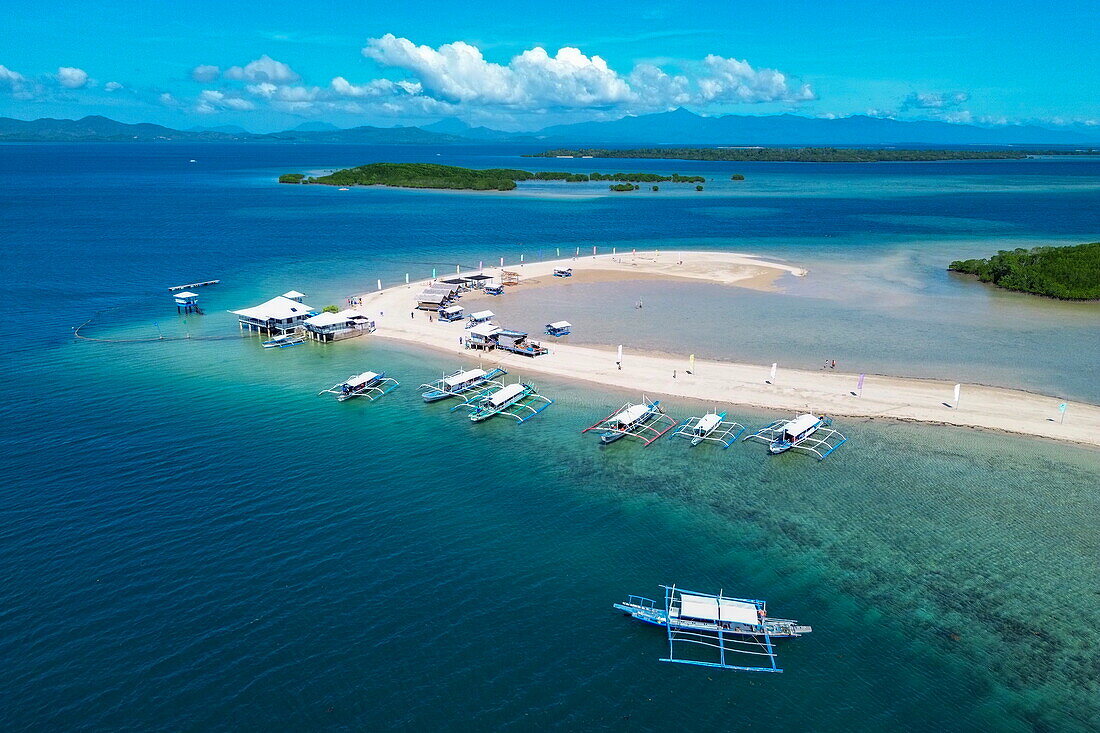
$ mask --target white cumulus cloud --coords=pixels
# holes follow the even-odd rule
[[[797,82],[778,70],[752,67],[747,61],[710,55],[688,71],[672,75],[655,64],[639,64],[624,75],[613,69],[598,55],[588,56],[575,47],[563,47],[552,55],[542,47],[530,48],[503,64],[487,61],[478,47],[459,41],[434,48],[388,34],[369,40],[362,51],[365,56],[384,66],[401,69],[416,77],[425,96],[453,104],[531,111],[559,109],[619,109],[625,111],[645,111],[685,105],[773,102],[797,103],[817,98],[809,84]]]
[[[26,80],[23,75],[0,64],[0,85],[12,89],[14,89],[22,85]]]
[[[942,110],[958,107],[969,100],[969,96],[966,92],[957,91],[953,92],[912,92],[903,101],[902,106],[903,110],[917,109]]]
[[[256,105],[250,100],[235,96],[229,95],[224,92],[216,90],[203,90],[198,97],[195,110],[202,114],[209,114],[226,109],[238,111],[252,110]]]
[[[300,76],[285,63],[272,59],[266,54],[242,67],[238,66],[231,67],[225,71],[225,77],[229,79],[263,83],[264,82],[280,84],[299,82]]]
[[[87,72],[79,68],[73,67],[59,67],[56,76],[57,81],[63,88],[76,89],[84,87],[88,84],[89,78]]]
[[[110,81],[112,82],[108,82],[104,85],[104,89],[109,92],[116,91],[123,88],[123,85],[114,81]]]
[[[218,78],[221,72],[219,67],[215,65],[198,65],[191,70],[191,78],[195,81],[202,83],[208,83]]]

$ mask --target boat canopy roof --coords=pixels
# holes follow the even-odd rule
[[[447,377],[442,381],[446,387],[454,387],[476,379],[486,376],[486,372],[481,369],[471,369],[449,377]]]
[[[526,389],[525,385],[518,383],[514,383],[506,386],[492,394],[489,400],[490,405],[494,407],[498,407],[523,393]]]
[[[250,308],[232,311],[236,315],[260,320],[277,319],[286,319],[303,316],[313,309],[309,306],[283,296],[277,296],[261,304]]]
[[[559,267],[555,267],[554,270],[556,272],[571,272],[573,268]]]
[[[721,421],[721,415],[714,413],[709,413],[700,418],[695,427],[696,431],[701,432],[708,432],[716,428]]]
[[[787,423],[783,430],[790,435],[798,435],[811,428],[817,425],[820,420],[818,416],[811,414],[804,414],[796,417]]]
[[[624,425],[633,423],[646,414],[649,410],[649,406],[645,404],[635,404],[624,409],[612,417],[610,422]]]
[[[455,314],[463,312],[463,307],[460,305],[450,305],[442,308],[440,312],[446,314]]]
[[[446,292],[427,290],[417,296],[417,301],[423,303],[441,303],[447,299],[448,295]]]
[[[496,334],[502,330],[499,327],[491,323],[483,323],[470,329],[470,333],[483,338],[487,338]]]
[[[471,319],[478,321],[487,320],[494,317],[495,315],[492,311],[488,310],[481,311],[475,312],[470,315]]]
[[[686,617],[700,620],[730,622],[752,625],[759,624],[758,608],[755,604],[721,597],[712,597],[680,594],[680,618]]]
[[[371,371],[368,371],[352,377],[347,380],[346,384],[353,387],[365,384],[379,377],[379,374]]]
[[[571,324],[566,321],[559,321],[548,324],[548,328],[560,329],[563,328],[570,328]]]
[[[290,299],[303,298],[307,295],[296,290],[291,290],[281,296]]]

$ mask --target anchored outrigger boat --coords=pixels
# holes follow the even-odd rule
[[[554,401],[539,394],[534,385],[518,382],[504,386],[495,385],[451,409],[451,411],[465,408],[470,410],[469,419],[474,422],[479,422],[497,415],[512,417],[521,423],[533,417],[551,405]]]
[[[632,595],[624,602],[612,604],[614,608],[640,621],[665,628],[669,643],[669,654],[663,661],[744,671],[779,672],[772,638],[796,638],[812,632],[812,627],[799,624],[793,620],[767,617],[766,601],[751,599],[735,598],[680,589],[674,586],[660,586],[666,591],[663,604],[648,598]],[[677,645],[692,644],[705,650],[706,659],[676,657]],[[749,664],[751,656],[764,658],[763,663]]]
[[[660,406],[660,401],[650,401],[643,394],[643,402],[636,404],[626,403],[615,412],[580,432],[584,433],[593,430],[601,430],[600,443],[606,445],[628,435],[641,439],[647,447],[676,425],[676,421],[665,413]],[[658,428],[665,426],[663,430]]]
[[[779,420],[747,436],[743,440],[756,440],[767,444],[771,454],[777,454],[792,450],[804,451],[813,455],[822,460],[848,440],[838,431],[831,428],[832,418],[806,413],[789,420]]]
[[[733,421],[726,421],[727,412],[712,412],[700,417],[690,417],[680,423],[670,437],[680,437],[689,439],[692,446],[696,446],[705,441],[715,442],[722,445],[723,449],[728,449],[746,429],[744,425]]]
[[[432,382],[420,385],[425,402],[434,402],[453,397],[460,397],[476,390],[484,389],[492,385],[504,386],[498,382],[493,381],[507,373],[503,368],[494,368],[488,371],[479,368],[470,370],[458,370]]]
[[[337,401],[344,401],[357,397],[364,396],[371,400],[384,395],[400,385],[395,379],[388,377],[383,373],[368,372],[351,376],[345,381],[318,393],[318,395],[325,394],[335,394]]]
[[[262,347],[266,349],[271,348],[284,348],[299,345],[305,343],[305,339],[303,335],[295,332],[291,332],[278,335],[262,342]]]

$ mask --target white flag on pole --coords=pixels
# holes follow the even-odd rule
[[[959,404],[961,388],[961,384],[956,384],[954,387],[954,398],[955,408],[957,408]]]
[[[777,370],[777,363],[773,363],[771,366],[770,375],[771,379],[774,380],[776,376]]]
[[[378,279],[377,282],[377,288],[380,292],[382,289],[382,287],[380,279]]]
[[[621,362],[622,360],[623,346],[620,344],[617,349],[617,362]]]

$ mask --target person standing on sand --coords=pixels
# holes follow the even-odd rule
[[[677,372],[675,369],[673,373],[673,377],[675,380],[677,376]]]

